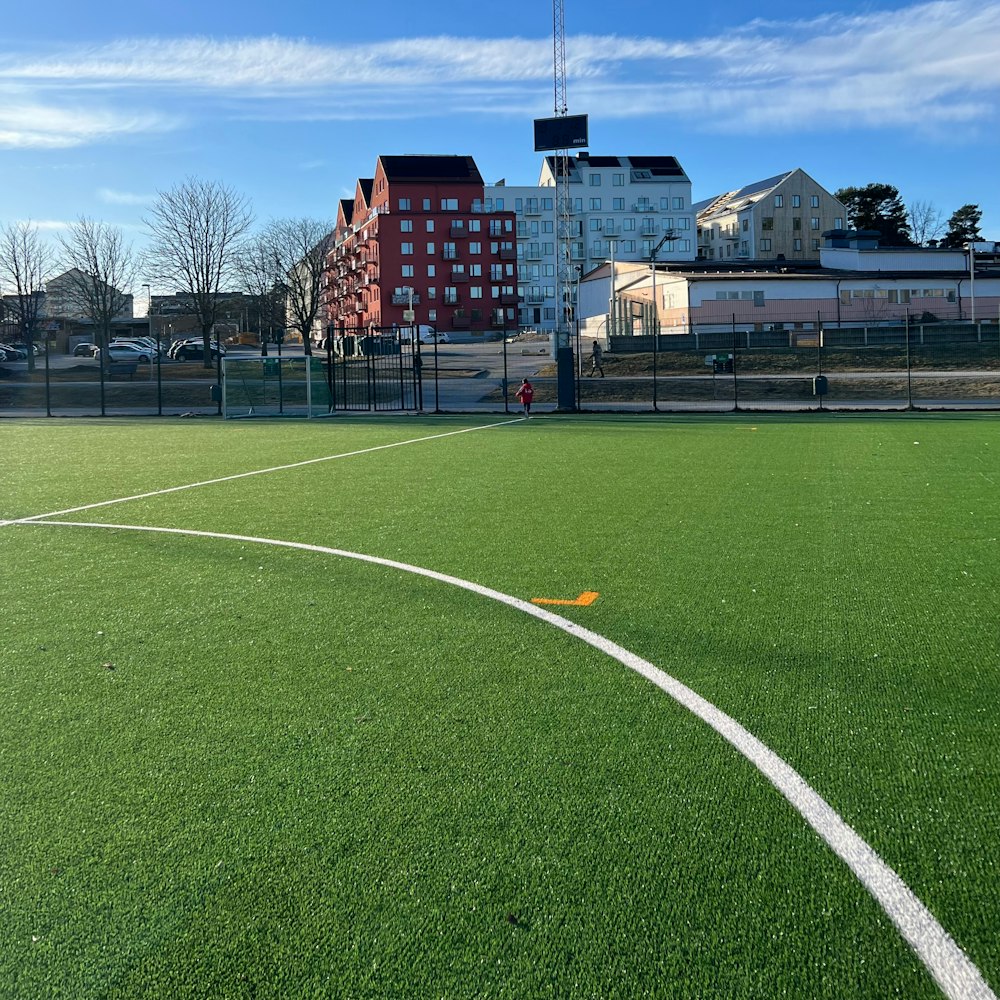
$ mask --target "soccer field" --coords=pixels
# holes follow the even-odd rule
[[[1000,416],[900,415],[340,418],[314,423],[177,420],[6,422],[0,497],[0,676],[0,996],[15,998],[731,998],[992,998],[1000,978],[999,718]]]

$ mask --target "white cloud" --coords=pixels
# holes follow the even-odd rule
[[[172,121],[165,115],[120,111],[98,105],[96,101],[82,101],[77,94],[61,102],[48,90],[40,97],[23,87],[0,87],[0,148],[27,148],[58,149],[74,147],[115,136],[139,131],[162,130],[172,126]]]
[[[26,60],[8,54],[0,64],[0,83],[43,93],[46,99],[0,104],[0,145],[60,148],[136,131],[176,127],[180,121],[219,117],[273,121],[413,118],[415,106],[424,117],[475,112],[529,117],[551,113],[551,39],[491,39],[442,36],[338,46],[278,37],[235,39],[124,39],[100,47],[70,48]],[[1000,89],[1000,1],[934,0],[896,9],[782,22],[753,20],[721,36],[679,40],[650,37],[571,36],[567,41],[570,103],[597,118],[648,117],[688,121],[707,129],[757,133],[762,125],[785,132],[860,127],[935,130],[950,121],[982,126],[993,118]],[[137,100],[162,110],[154,114],[126,110]]]
[[[156,194],[140,194],[118,191],[106,188],[102,188],[97,192],[99,200],[107,204],[134,206],[145,206],[151,204],[156,199]]]

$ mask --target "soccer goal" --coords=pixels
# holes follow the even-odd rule
[[[328,415],[334,407],[326,364],[322,359],[298,356],[286,357],[227,357],[223,359],[222,384],[223,418],[233,418],[255,416],[281,416],[310,417]]]

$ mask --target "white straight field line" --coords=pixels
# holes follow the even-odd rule
[[[305,460],[298,462],[240,473],[231,475],[93,503],[23,518],[0,521],[0,528],[11,524],[26,523],[76,513],[131,501],[144,499],[181,491],[233,481],[244,478],[294,469],[316,464],[363,455],[375,452],[503,426],[522,423],[521,418],[516,418],[479,426],[459,429],[342,453]]]
[[[981,973],[902,879],[793,768],[736,721],[675,678],[616,643],[557,614],[526,601],[470,581],[395,560],[317,545],[262,537],[175,528],[80,522],[34,520],[30,523],[69,527],[138,531],[228,540],[295,549],[347,558],[408,572],[467,590],[533,616],[589,644],[652,682],[716,731],[763,774],[850,869],[887,914],[949,1000],[998,1000]]]

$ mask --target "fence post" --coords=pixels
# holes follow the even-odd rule
[[[912,395],[911,368],[910,347],[910,334],[909,313],[907,309],[905,316],[906,348],[907,384],[907,410],[913,410]]]
[[[733,358],[732,372],[733,376],[734,412],[739,410],[738,388],[737,375],[737,346],[736,317],[734,312],[732,319],[732,336]]]

